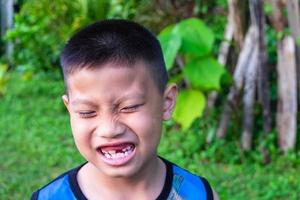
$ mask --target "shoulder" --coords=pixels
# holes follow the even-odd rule
[[[79,167],[72,169],[62,174],[50,182],[33,193],[31,197],[31,200],[37,200],[41,199],[45,200],[64,199],[76,199],[73,193],[72,188],[70,184],[70,176],[77,171]]]
[[[165,163],[170,166],[171,164],[173,171],[172,192],[169,194],[175,196],[179,196],[183,199],[194,199],[213,200],[214,195],[213,191],[208,181],[203,177],[192,173],[183,168],[180,167],[175,164],[165,160]]]

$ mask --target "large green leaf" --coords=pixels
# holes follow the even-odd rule
[[[220,90],[220,83],[222,75],[225,73],[225,69],[219,64],[217,60],[211,57],[204,57],[206,58],[202,58],[194,59],[187,63],[183,70],[184,74],[184,75],[191,84],[193,87],[198,88],[202,90],[208,91],[211,90]]]
[[[182,21],[174,28],[175,32],[179,33],[182,39],[182,44],[180,50],[181,52],[195,55],[202,56],[209,54],[211,51],[213,46],[214,38],[213,32],[199,19],[194,18],[190,18]]]
[[[181,39],[179,35],[175,33],[173,27],[175,26],[170,26],[166,28],[159,34],[158,38],[160,42],[162,49],[167,69],[168,70],[172,68],[173,64],[179,49],[181,44]]]
[[[179,92],[178,96],[175,110],[173,116],[174,120],[181,125],[182,129],[185,130],[189,128],[192,123],[197,117],[201,117],[203,113],[203,111],[205,107],[206,102],[205,97],[202,92],[195,90],[184,90],[180,92]]]

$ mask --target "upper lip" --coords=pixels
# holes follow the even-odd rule
[[[97,149],[105,147],[112,147],[117,146],[128,143],[128,144],[132,144],[135,145],[135,143],[131,141],[120,141],[116,142],[110,142],[102,144],[97,146]]]

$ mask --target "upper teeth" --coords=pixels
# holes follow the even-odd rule
[[[114,150],[110,151],[107,152],[110,154],[115,154],[117,152]],[[105,153],[107,153],[106,151]]]
[[[122,158],[126,156],[132,152],[133,151],[133,147],[129,146],[126,147],[122,149],[122,152],[120,152],[116,153],[116,150],[103,151],[102,149],[102,151],[105,157],[110,158]]]

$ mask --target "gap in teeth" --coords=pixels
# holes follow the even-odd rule
[[[106,152],[107,151],[103,151],[101,150],[105,157],[112,159],[118,158],[122,158],[127,156],[128,155],[133,151],[134,147],[134,146],[131,145],[126,147],[120,151],[115,150],[111,150]]]

